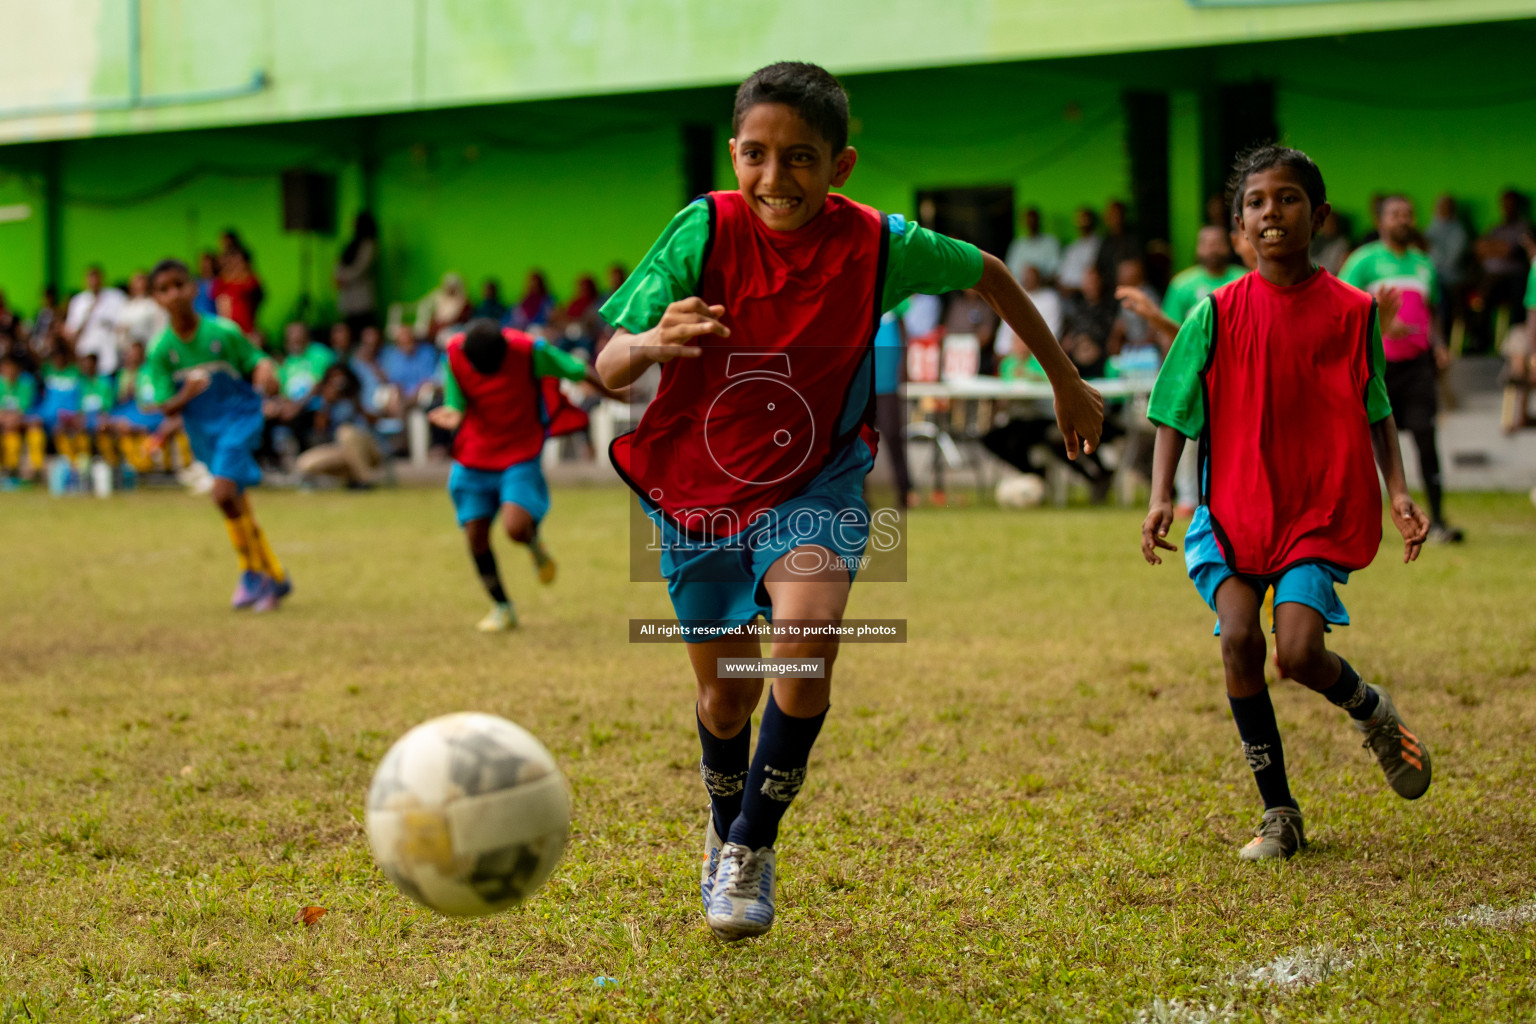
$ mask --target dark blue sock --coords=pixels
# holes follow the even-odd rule
[[[1379,697],[1376,692],[1366,685],[1349,663],[1340,657],[1341,671],[1338,681],[1326,690],[1318,691],[1329,701],[1347,711],[1351,718],[1358,721],[1367,721],[1376,711],[1379,704]]]
[[[794,718],[782,712],[770,692],[759,731],[758,747],[752,761],[739,814],[730,828],[728,841],[744,845],[754,850],[775,844],[780,820],[804,783],[809,755],[826,715],[825,711],[812,718]]]
[[[1255,696],[1247,698],[1229,697],[1229,704],[1242,741],[1243,753],[1253,774],[1266,810],[1282,806],[1296,808],[1296,804],[1289,791],[1280,736],[1269,693],[1267,689]]]
[[[748,775],[751,731],[750,720],[741,729],[737,736],[725,739],[714,736],[699,719],[698,728],[702,751],[700,773],[710,798],[716,833],[722,837],[726,836],[741,810],[743,792]]]

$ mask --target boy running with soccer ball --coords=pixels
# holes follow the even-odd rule
[[[1240,157],[1230,184],[1235,224],[1256,253],[1258,270],[1220,288],[1195,306],[1180,331],[1154,385],[1148,415],[1157,425],[1150,513],[1143,524],[1142,553],[1156,565],[1173,517],[1171,482],[1187,437],[1199,440],[1201,500],[1185,538],[1185,562],[1197,590],[1217,614],[1229,704],[1265,808],[1255,838],[1238,852],[1245,861],[1290,857],[1305,844],[1301,811],[1288,786],[1281,742],[1265,680],[1266,642],[1259,619],[1264,594],[1273,587],[1276,658],[1281,675],[1316,691],[1348,713],[1397,794],[1409,800],[1422,796],[1432,781],[1429,750],[1404,723],[1391,698],[1324,645],[1329,626],[1350,623],[1335,587],[1372,562],[1381,543],[1381,502],[1377,466],[1385,477],[1393,521],[1403,538],[1405,563],[1418,558],[1430,521],[1409,497],[1383,373],[1385,362],[1377,303],[1311,262],[1309,244],[1329,212],[1322,175],[1310,158],[1295,149],[1267,145]]]
[[[721,673],[717,659],[759,657],[759,641],[743,629],[757,617],[816,626],[840,624],[870,525],[861,485],[873,463],[875,390],[872,343],[882,315],[913,293],[976,289],[1036,355],[1054,385],[1058,420],[1071,456],[1098,446],[1103,400],[1080,377],[1003,262],[968,245],[828,192],[848,181],[858,156],[848,142],[848,98],[835,78],[816,65],[785,62],[755,72],[737,91],[730,152],[740,190],[709,193],[677,214],[639,267],[601,310],[618,331],[597,360],[608,386],[625,386],[654,364],[662,364],[660,388],[635,431],[615,440],[610,456],[662,533],[662,568],[696,676],[701,771],[711,802],[699,888],[708,925],[727,941],[765,933],[775,919],[776,843],[780,819],[804,783],[808,758],[827,711],[836,638],[773,641],[774,658],[823,659],[825,678],[778,678],[769,694],[754,755],[750,756],[750,718],[761,697],[764,679]]]
[[[199,315],[193,308],[198,289],[184,262],[169,258],[156,265],[150,275],[151,294],[169,316],[169,324],[151,343],[141,372],[149,377],[146,392],[158,406],[153,410],[169,418],[180,417],[196,459],[206,465],[213,479],[212,497],[222,515],[241,570],[230,606],[262,612],[276,609],[293,584],[255,519],[245,490],[262,480],[254,455],[264,426],[261,394],[272,395],[279,389],[273,362],[251,343],[234,323],[219,317]]]
[[[550,497],[539,459],[547,438],[585,427],[585,417],[563,400],[556,383],[560,379],[592,382],[606,397],[620,397],[602,387],[592,370],[579,359],[521,332],[502,328],[489,319],[477,319],[447,342],[444,377],[444,404],[427,414],[432,423],[453,433],[453,460],[448,487],[475,566],[494,605],[476,627],[483,632],[504,632],[517,627],[516,610],[503,585],[491,545],[492,523],[499,513],[509,539],[528,548],[540,582],[553,583],[557,567],[537,531],[549,509]]]

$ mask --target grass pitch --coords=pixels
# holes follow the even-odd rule
[[[1435,785],[1414,805],[1394,797],[1340,711],[1290,683],[1274,688],[1295,789],[1313,845],[1289,864],[1257,866],[1235,860],[1260,810],[1225,703],[1212,620],[1175,561],[1153,570],[1139,561],[1139,511],[922,509],[910,518],[910,582],[856,586],[849,616],[908,618],[908,644],[847,646],[838,664],[831,713],[781,840],[780,921],[767,939],[723,947],[703,927],[695,884],[704,812],[689,672],[679,646],[626,644],[626,620],[669,614],[663,587],[627,583],[625,496],[618,490],[560,491],[547,532],[562,578],[541,590],[519,552],[498,549],[524,624],[516,635],[484,637],[471,628],[486,606],[442,493],[256,494],[257,512],[297,579],[296,594],[278,615],[233,615],[225,605],[234,574],[223,531],[207,501],[145,492],[104,502],[7,495],[0,512],[0,1021],[945,1020],[1526,1020],[1536,1013],[1536,816],[1531,809],[1536,763],[1536,515],[1525,497],[1453,497],[1450,508],[1471,539],[1402,567],[1395,542],[1343,592],[1356,623],[1333,640],[1367,678],[1385,684],[1435,755]],[[364,792],[382,751],[411,724],[459,708],[498,712],[534,730],[561,760],[574,790],[573,840],[551,883],[523,908],[483,921],[442,920],[398,895],[371,863],[361,827]],[[310,928],[293,919],[306,904],[329,911]]]

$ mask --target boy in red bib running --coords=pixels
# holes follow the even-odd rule
[[[1259,612],[1266,590],[1274,589],[1274,627],[1278,670],[1347,711],[1397,793],[1408,800],[1422,796],[1432,780],[1429,751],[1405,725],[1388,693],[1370,684],[1323,643],[1330,626],[1350,623],[1334,587],[1373,560],[1381,542],[1380,466],[1389,493],[1392,520],[1404,539],[1404,562],[1416,560],[1430,521],[1409,497],[1383,372],[1385,362],[1378,309],[1371,297],[1312,264],[1308,246],[1329,212],[1322,175],[1305,153],[1268,145],[1240,158],[1230,184],[1235,222],[1257,254],[1257,271],[1225,285],[1197,305],[1182,327],[1155,384],[1148,415],[1157,425],[1151,508],[1143,526],[1142,552],[1149,564],[1161,563],[1156,550],[1175,550],[1165,539],[1173,519],[1171,483],[1186,437],[1199,440],[1202,499],[1184,540],[1187,569],[1201,595],[1217,613],[1230,707],[1265,808],[1256,837],[1239,851],[1244,860],[1288,858],[1305,844],[1301,812],[1288,787],[1281,742],[1264,676],[1266,648]]]
[[[737,91],[730,152],[740,191],[710,193],[678,213],[636,271],[601,310],[619,330],[598,358],[598,369],[609,386],[625,386],[653,364],[663,364],[659,390],[634,432],[614,440],[610,456],[662,533],[662,567],[696,675],[701,771],[711,801],[700,884],[707,922],[722,940],[763,934],[775,919],[776,839],[782,816],[804,783],[809,755],[827,710],[837,639],[774,640],[775,658],[822,659],[824,678],[777,678],[769,695],[755,753],[750,759],[750,718],[763,692],[763,676],[723,675],[717,659],[759,657],[759,641],[742,629],[760,615],[774,623],[839,624],[870,530],[861,484],[873,461],[873,341],[881,315],[913,293],[976,289],[1038,357],[1055,388],[1058,419],[1070,456],[1097,447],[1103,401],[1080,377],[1002,261],[977,249],[827,191],[848,181],[858,155],[848,144],[848,98],[835,78],[816,65],[781,62],[754,73]]]
[[[483,632],[504,632],[518,625],[514,605],[505,592],[491,545],[492,522],[499,512],[508,538],[528,548],[541,583],[552,583],[557,568],[537,532],[551,502],[539,460],[546,438],[585,426],[584,422],[566,422],[572,413],[581,415],[559,394],[557,380],[590,381],[610,396],[584,362],[522,332],[499,328],[492,320],[472,320],[463,334],[452,336],[446,347],[443,405],[429,412],[429,419],[444,430],[455,431],[448,488],[481,581],[494,602],[492,609],[476,626]]]

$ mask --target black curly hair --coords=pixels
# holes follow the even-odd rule
[[[850,114],[847,93],[835,77],[817,64],[787,61],[762,67],[743,82],[736,93],[733,117],[733,134],[739,135],[745,113],[761,103],[779,103],[788,106],[830,143],[834,154],[839,153],[847,146]]]
[[[1241,222],[1241,211],[1247,180],[1251,175],[1275,168],[1285,168],[1295,173],[1314,210],[1327,201],[1326,189],[1320,169],[1308,155],[1300,150],[1275,144],[1265,144],[1250,149],[1238,155],[1227,185],[1228,196],[1233,217]]]

